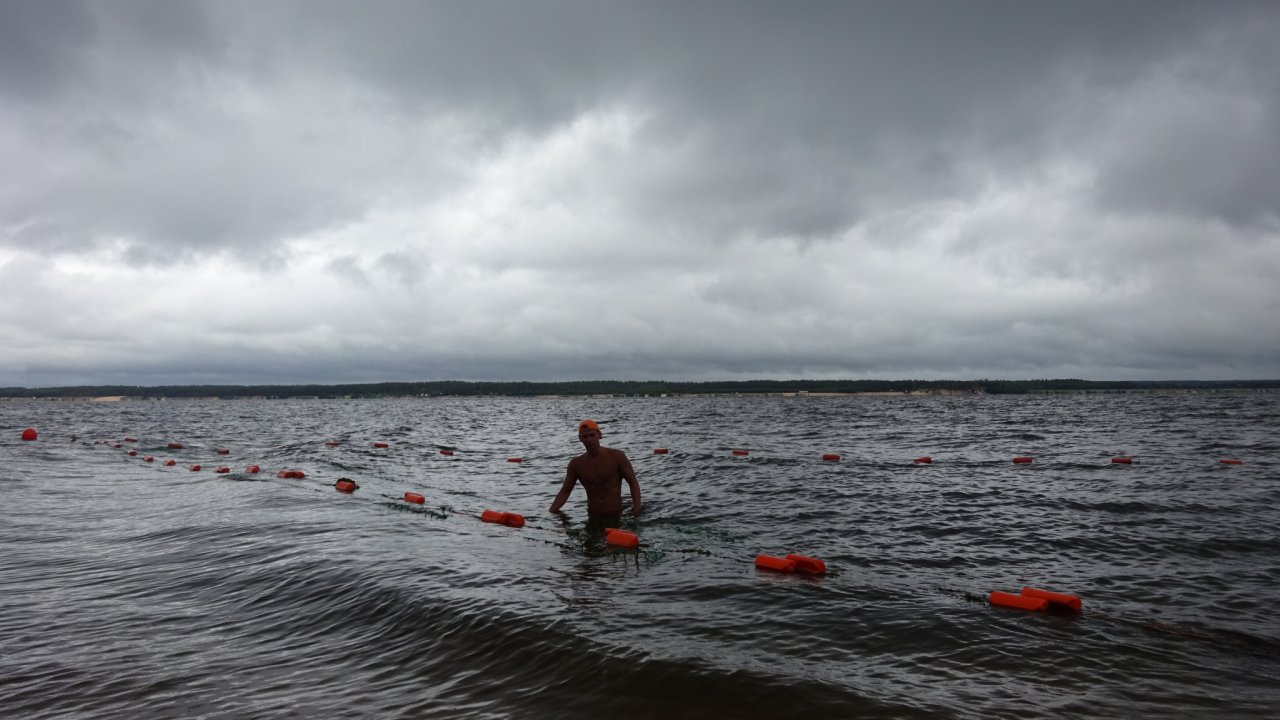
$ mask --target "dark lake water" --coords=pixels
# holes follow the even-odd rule
[[[474,399],[0,402],[0,716],[7,718],[267,717],[544,718],[958,718],[1275,717],[1280,714],[1280,393],[1215,393],[969,397]],[[546,512],[577,444],[575,423],[586,416],[602,421],[606,444],[629,453],[643,487],[646,512],[623,522],[642,538],[639,551],[614,551],[586,529],[585,498],[578,488],[559,518]],[[990,606],[987,594],[1030,585],[1080,595],[1082,614],[1034,613]],[[821,557],[830,571],[820,578],[759,572],[752,561],[761,554]],[[479,522],[484,509],[523,513],[523,529]],[[332,486],[342,476],[361,485],[348,496]],[[18,439],[27,425],[41,431],[35,443]],[[403,501],[406,490],[425,495],[422,507]],[[285,468],[305,471],[304,480],[276,477]]]

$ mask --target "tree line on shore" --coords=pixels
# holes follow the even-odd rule
[[[763,380],[690,382],[597,380],[557,382],[508,381],[504,382],[450,381],[399,382],[347,384],[263,385],[78,386],[41,388],[0,388],[0,398],[84,398],[107,397],[147,398],[244,397],[291,398],[364,398],[418,396],[580,396],[601,395],[624,396],[904,393],[1013,394],[1065,392],[1105,392],[1171,390],[1280,389],[1280,380],[1210,381],[1097,381],[1074,379],[1005,380]]]

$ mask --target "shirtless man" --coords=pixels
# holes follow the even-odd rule
[[[585,449],[583,454],[574,458],[569,462],[565,479],[559,492],[550,506],[550,512],[557,513],[567,500],[577,481],[586,489],[588,514],[595,516],[620,516],[622,511],[621,483],[624,478],[630,489],[633,516],[640,514],[642,507],[639,484],[631,464],[623,451],[599,445],[603,434],[594,420],[583,420],[578,427],[578,436]]]

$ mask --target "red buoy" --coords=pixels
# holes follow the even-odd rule
[[[777,572],[790,573],[795,572],[796,568],[795,561],[788,559],[765,555],[758,555],[755,560],[755,566],[759,569],[769,570]]]
[[[408,502],[412,503],[421,504],[425,504],[425,497],[418,493],[406,491],[403,498]]]
[[[507,463],[520,463],[522,462],[522,458],[518,457],[511,457],[507,458]]]
[[[1060,593],[1029,587],[1022,587],[1021,594],[1025,597],[1042,599],[1047,601],[1052,607],[1059,608],[1068,609],[1075,612],[1080,612],[1082,608],[1082,601],[1078,596],[1069,594]]]
[[[277,478],[292,479],[305,479],[305,473],[300,470],[282,470],[277,473]]]
[[[135,456],[137,455],[137,451],[133,449],[130,449],[127,453],[127,455],[131,456]]]
[[[336,441],[327,441],[323,444],[327,447],[335,447],[339,445],[340,444]]]
[[[118,449],[122,447],[121,443],[112,443],[112,447],[116,449]]]
[[[152,456],[146,456],[142,459],[144,459],[144,461],[149,463],[154,462],[154,457]]]
[[[221,455],[228,455],[229,453],[229,449],[221,448],[216,450],[216,454]]]
[[[176,464],[176,460],[172,459],[168,459],[162,464],[165,466],[175,466]]]
[[[138,439],[134,437],[125,437],[123,442],[129,442],[131,443],[138,442]]]
[[[737,456],[749,456],[749,451],[744,449],[732,449],[732,455]]]
[[[501,522],[505,525],[516,528],[523,527],[525,523],[525,518],[520,514],[509,512],[504,512]]]
[[[1030,464],[1034,461],[1032,457],[1022,456],[1014,457],[1012,461],[1015,464]]]
[[[1115,457],[1111,458],[1111,464],[1133,464],[1133,459],[1129,457]]]
[[[838,454],[832,453],[827,453],[822,455],[822,460],[824,461],[833,462],[840,461],[842,457]]]
[[[826,567],[824,561],[814,558],[792,554],[787,554],[786,559],[795,562],[795,572],[803,574],[820,575],[826,573]]]
[[[1238,459],[1230,458],[1220,459],[1219,463],[1226,465],[1242,465],[1242,460]]]
[[[455,454],[453,450],[447,449],[443,449],[439,451],[441,455],[446,456],[452,456]]]
[[[179,442],[171,442],[167,444],[167,448],[172,449],[183,449],[184,445]]]
[[[201,470],[202,469],[201,465],[197,464],[196,464],[189,466],[190,471],[197,472]]]
[[[923,456],[914,459],[912,463],[919,464],[931,464],[933,459],[929,456]]]
[[[260,466],[255,464],[256,465],[251,465],[246,468],[245,472],[251,474],[256,474],[260,472]]]
[[[373,448],[380,448],[384,449],[389,447],[389,444],[385,442],[375,442],[371,444]]]
[[[23,430],[21,434],[21,439],[24,441],[35,441],[38,437],[37,431],[33,428],[30,427]]]
[[[504,513],[492,510],[483,510],[481,517],[481,521],[489,523],[502,523]]]
[[[1014,594],[997,591],[992,591],[989,597],[990,604],[994,606],[1000,606],[1031,611],[1043,611],[1047,609],[1049,603],[1047,599]]]
[[[638,536],[634,533],[616,528],[607,528],[605,532],[605,539],[607,544],[627,548],[637,548],[639,544]]]
[[[667,448],[654,448],[654,454],[669,454],[669,449]]]
[[[338,492],[351,493],[358,489],[358,485],[349,479],[341,478],[335,482],[334,487]]]
[[[231,472],[230,468],[226,466],[220,466],[216,468],[215,473],[220,474],[226,474]]]

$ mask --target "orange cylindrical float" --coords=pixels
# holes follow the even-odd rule
[[[517,528],[525,526],[525,518],[520,514],[509,512],[503,512],[501,523],[508,526]]]
[[[755,559],[755,566],[759,569],[769,570],[778,572],[791,573],[796,571],[796,563],[794,560],[765,555],[758,555]]]
[[[793,554],[788,554],[785,558],[795,563],[795,571],[803,574],[820,575],[826,573],[826,567],[824,561],[815,558]]]
[[[745,456],[749,455],[749,451],[744,449],[732,449],[732,454],[736,456]]]
[[[654,454],[669,454],[669,449],[667,448],[654,448]]]
[[[1229,458],[1219,460],[1220,464],[1229,465],[1241,465],[1243,461],[1239,459]]]
[[[994,606],[1000,606],[1032,611],[1043,611],[1047,609],[1049,601],[1045,599],[997,591],[992,591],[989,598],[990,604]]]
[[[165,466],[175,466],[176,464],[176,460],[172,459],[168,459],[162,464]]]
[[[189,466],[190,471],[197,472],[201,470],[202,466],[198,464],[194,464],[194,465]]]
[[[137,455],[137,451],[133,449],[130,449],[126,454],[132,457]]]
[[[375,442],[371,444],[373,448],[388,448],[389,444],[385,442]]]
[[[421,504],[425,503],[425,498],[422,494],[406,491],[403,498],[408,502],[412,503]]]
[[[24,441],[33,441],[37,440],[38,436],[37,432],[34,428],[30,428],[30,427],[23,430],[21,434],[21,439]]]
[[[349,479],[341,478],[335,482],[334,487],[339,492],[350,493],[357,489],[358,485]]]
[[[491,510],[484,510],[480,519],[484,522],[502,524],[504,512]]]
[[[455,454],[453,450],[446,449],[442,449],[441,451],[440,449],[440,454],[446,456],[452,456]]]
[[[277,473],[277,478],[292,479],[305,479],[305,472],[298,470],[282,470]]]
[[[913,463],[920,464],[931,464],[933,459],[929,456],[924,456],[913,459]]]
[[[218,466],[215,471],[218,474],[226,474],[231,472],[230,468],[225,466]]]
[[[171,442],[167,444],[167,448],[172,449],[183,449],[184,445],[179,442]]]
[[[822,460],[831,462],[840,461],[842,457],[838,454],[832,453],[827,453],[822,455]]]
[[[607,544],[627,548],[637,548],[639,544],[638,536],[634,533],[616,528],[607,528],[605,532],[605,539]]]
[[[1133,459],[1129,457],[1122,456],[1120,457],[1115,457],[1111,458],[1111,464],[1133,464]]]
[[[121,443],[112,443],[112,447],[116,449],[118,449],[122,447]]]
[[[1069,594],[1060,593],[1029,587],[1022,587],[1021,594],[1025,597],[1042,599],[1048,601],[1050,605],[1056,607],[1060,606],[1067,609],[1077,612],[1081,611],[1082,607],[1082,601],[1078,596]]]
[[[138,442],[138,438],[132,437],[127,437],[123,438],[124,442]]]
[[[246,473],[255,474],[260,472],[260,466],[255,464],[256,465],[251,465],[247,467],[245,471]]]
[[[523,458],[519,457],[510,457],[505,460],[509,463],[521,463]]]
[[[228,455],[230,451],[229,450],[229,449],[224,448],[220,448],[216,450],[216,454],[221,455]]]
[[[1014,457],[1012,461],[1015,464],[1029,464],[1033,462],[1033,458],[1028,456],[1021,456],[1017,457]]]
[[[154,462],[154,457],[152,456],[145,456],[143,459],[144,461],[149,463]]]
[[[339,445],[340,444],[336,441],[327,441],[323,444],[327,447],[335,447]]]

